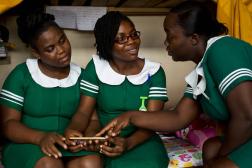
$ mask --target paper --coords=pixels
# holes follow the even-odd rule
[[[67,28],[80,30],[89,31],[93,31],[97,19],[104,15],[107,11],[107,7],[93,7],[73,6],[47,6],[46,8],[46,12],[54,15],[57,23],[63,28]]]

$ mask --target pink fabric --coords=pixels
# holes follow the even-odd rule
[[[202,148],[203,145],[206,140],[210,138],[215,137],[217,134],[216,130],[216,126],[215,122],[210,119],[204,114],[202,114],[186,128],[176,131],[176,136],[183,139],[187,140],[197,147]]]

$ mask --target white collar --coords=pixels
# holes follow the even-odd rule
[[[149,78],[151,76],[156,73],[159,69],[160,68],[160,64],[155,62],[153,62],[147,59],[145,59],[145,63],[143,68],[141,72],[139,74],[133,75],[128,75],[128,76],[120,74],[114,71],[111,67],[108,61],[101,59],[100,59],[98,55],[93,55],[93,59],[95,67],[96,72],[98,77],[101,82],[111,85],[119,85],[124,82],[125,79],[127,78],[132,84],[136,85],[140,85],[147,81]]]
[[[36,59],[27,59],[26,62],[26,64],[31,75],[33,80],[38,84],[42,86],[42,87],[51,88],[56,87],[60,87],[64,88],[72,86],[76,83],[81,73],[81,69],[80,67],[76,65],[71,63],[70,66],[70,71],[68,77],[67,77],[63,79],[57,79],[47,76],[43,73],[41,71],[38,65],[38,60]]]
[[[185,78],[186,83],[190,85],[192,87],[193,91],[193,95],[194,99],[196,99],[198,95],[203,94],[208,100],[209,98],[204,92],[206,88],[206,82],[202,65],[203,59],[204,61],[205,54],[211,45],[215,42],[221,38],[226,37],[226,35],[222,36],[219,36],[211,38],[207,41],[207,46],[203,56],[201,60],[194,70],[188,74]],[[201,79],[198,83],[198,76],[201,76]]]

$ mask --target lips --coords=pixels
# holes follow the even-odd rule
[[[136,49],[133,49],[126,51],[130,54],[137,54],[138,52],[138,50]]]
[[[60,61],[61,63],[69,61],[69,58],[71,58],[67,55],[59,59],[59,63]]]

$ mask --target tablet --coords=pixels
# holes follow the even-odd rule
[[[68,139],[73,140],[106,140],[106,138],[104,137],[71,137]]]

